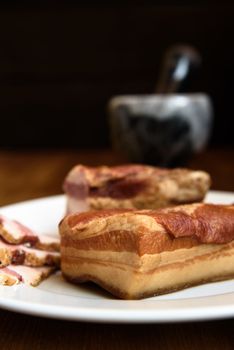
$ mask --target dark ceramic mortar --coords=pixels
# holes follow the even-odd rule
[[[193,154],[202,150],[206,145],[210,135],[212,122],[212,105],[208,96],[199,92],[198,94],[178,94],[135,96],[117,96],[110,100],[109,107],[111,137],[114,148],[123,152],[128,156],[129,161],[164,166],[183,166]]]
[[[198,51],[193,47],[186,45],[175,45],[168,49],[164,57],[160,75],[157,85],[155,94],[139,96],[119,96],[115,97],[110,101],[109,106],[111,133],[113,146],[127,155],[130,161],[163,166],[174,166],[185,165],[187,161],[193,154],[202,150],[205,146],[207,142],[211,131],[212,117],[212,105],[208,96],[202,93],[194,94],[184,94],[183,92],[191,74],[201,64],[201,57]]]

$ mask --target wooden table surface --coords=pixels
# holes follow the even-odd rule
[[[208,349],[217,350],[215,349],[229,350],[234,349],[234,319],[214,321],[171,324],[158,324],[124,325],[85,323],[48,319],[9,312],[4,310],[0,310],[0,349],[4,350],[51,349],[49,350],[72,349],[86,350],[93,349],[142,349],[172,350],[183,349],[199,350]],[[118,164],[125,161],[121,156],[114,154],[110,151],[32,151],[28,152],[16,151],[0,151],[0,205],[3,205],[24,200],[61,193],[61,183],[68,170],[76,163],[84,163],[90,165],[106,164],[111,165]],[[223,150],[219,149],[208,151],[191,160],[189,167],[203,169],[209,171],[213,179],[212,189],[234,191],[234,150]]]

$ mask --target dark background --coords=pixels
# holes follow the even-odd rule
[[[189,5],[182,2],[176,5],[171,1],[152,2],[145,1],[105,2],[89,1],[77,2],[73,1],[19,2],[1,2],[0,7],[0,116],[1,128],[0,147],[78,147],[82,148],[105,147],[109,146],[109,137],[106,110],[106,104],[110,97],[117,94],[152,93],[160,70],[162,55],[167,47],[178,42],[191,44],[198,48],[203,57],[203,66],[190,82],[189,91],[204,91],[212,96],[215,113],[215,121],[211,145],[234,146],[232,122],[233,118],[234,68],[234,4],[223,1],[222,5],[211,1],[191,1]]]

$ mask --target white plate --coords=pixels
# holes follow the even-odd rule
[[[55,318],[82,321],[131,323],[169,322],[218,319],[232,317],[234,316],[234,280],[203,285],[158,297],[149,298],[138,301],[129,301],[117,300],[97,287],[81,285],[76,286],[65,282],[59,272],[45,281],[35,288],[22,285],[10,287],[0,286],[0,307],[10,310],[28,314]],[[55,196],[12,205],[1,208],[0,212],[5,215],[18,220],[34,229],[39,233],[46,233],[57,234],[57,225],[65,211],[65,196]],[[234,193],[210,191],[206,201],[218,203],[234,203]]]

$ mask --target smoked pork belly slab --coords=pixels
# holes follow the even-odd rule
[[[89,167],[81,165],[75,166],[68,174],[64,182],[64,190],[67,196],[67,212],[69,213],[103,209],[120,208],[151,209],[187,203],[198,202],[203,200],[210,186],[210,177],[205,171],[196,171],[185,169],[170,169],[156,168],[151,166],[133,165],[126,165],[111,167],[104,166],[96,167]]]
[[[34,286],[34,287],[40,284],[41,282],[55,271],[55,267],[50,267],[46,266],[42,267],[33,267],[23,266],[9,265],[9,266],[1,268],[0,269],[0,285],[12,286],[13,285],[17,284],[24,283],[28,285]]]
[[[143,210],[117,209],[70,214],[65,217],[60,224],[61,246],[61,268],[64,278],[74,283],[93,281],[118,297],[126,299],[136,299],[171,292],[195,285],[232,278],[234,277],[234,206],[197,203],[156,210]]]
[[[48,236],[50,235],[42,235],[38,236],[34,231],[15,220],[12,220],[0,214],[0,238],[7,243],[12,244],[22,244],[42,250],[51,251],[59,251],[60,247],[60,243],[59,238]]]

